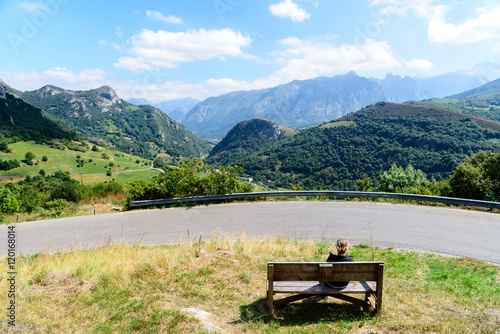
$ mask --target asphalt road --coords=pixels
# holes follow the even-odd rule
[[[159,210],[146,210],[14,224],[16,248],[19,254],[63,251],[100,246],[110,241],[116,243],[169,244],[185,241],[208,240],[217,237],[245,237],[249,239],[276,237],[299,240],[324,240],[332,242],[341,237],[348,238],[352,244],[364,243],[384,247],[390,247],[481,259],[500,266],[500,214],[424,206],[368,202],[334,202],[290,201],[286,202],[264,202],[214,205],[189,208],[174,208]],[[7,226],[0,226],[0,257],[7,255]]]

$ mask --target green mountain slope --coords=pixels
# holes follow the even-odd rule
[[[26,140],[49,141],[55,138],[72,138],[74,135],[64,129],[46,117],[41,110],[12,95],[9,88],[0,81],[0,139]]]
[[[473,96],[481,95],[485,95],[495,93],[500,93],[500,79],[499,79],[492,81],[485,84],[479,87],[466,91],[462,93],[447,97],[447,98],[454,99],[461,99]]]
[[[279,142],[270,144],[256,152],[242,156],[235,155],[229,159],[225,158],[224,163],[240,165],[258,181],[272,180],[276,186],[289,187],[300,182],[308,189],[314,188],[352,190],[357,189],[356,180],[368,177],[375,180],[394,163],[405,166],[411,162],[415,168],[421,169],[431,178],[442,179],[448,177],[454,168],[468,155],[481,150],[500,151],[500,123],[481,120],[441,109],[424,107],[408,104],[378,103],[329,123],[301,131],[293,137],[286,138]],[[214,157],[214,165],[218,162]]]
[[[52,86],[46,86],[40,89],[23,93],[23,99],[42,109],[60,124],[102,144],[111,145],[124,152],[131,153],[147,158],[151,158],[156,154],[165,154],[177,157],[199,157],[207,154],[209,150],[208,144],[188,131],[159,109],[147,105],[137,106],[133,105],[119,98],[114,90],[106,86],[87,91],[71,91]]]
[[[233,151],[234,153],[243,152],[250,152],[258,150],[261,147],[269,142],[276,142],[280,140],[281,136],[281,131],[279,125],[271,121],[261,118],[241,122],[232,128],[225,138],[212,149],[210,156],[216,156],[224,152]]]

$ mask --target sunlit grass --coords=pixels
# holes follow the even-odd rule
[[[446,333],[494,333],[500,330],[500,268],[477,260],[439,257],[433,254],[374,248],[364,245],[354,246],[350,252],[356,260],[380,260],[385,262],[383,312],[377,316],[345,303],[333,300],[309,301],[294,303],[277,312],[276,318],[268,318],[266,299],[266,266],[268,261],[324,261],[331,245],[327,243],[304,242],[264,239],[256,241],[248,240],[243,236],[235,241],[215,236],[209,243],[199,239],[177,245],[152,247],[115,245],[104,245],[100,248],[53,255],[41,254],[17,259],[18,298],[17,323],[29,333],[192,333],[203,332],[202,323],[181,311],[186,307],[213,313],[211,322],[230,333],[246,332],[253,333],[341,333],[374,331],[381,333],[421,333],[425,332]],[[0,305],[7,304],[6,281],[0,281]],[[55,273],[66,279],[53,285]],[[71,290],[67,285],[72,278]]]

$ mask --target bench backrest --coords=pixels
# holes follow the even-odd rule
[[[270,262],[268,265],[268,280],[277,281],[317,281],[321,282],[334,281],[382,281],[383,270],[384,262]]]

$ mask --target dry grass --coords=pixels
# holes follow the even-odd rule
[[[214,240],[206,243],[200,240],[173,246],[158,246],[154,247],[111,245],[96,249],[51,255],[39,255],[17,259],[18,280],[17,315],[18,333],[204,333],[202,323],[180,310],[192,308],[212,313],[211,322],[229,333],[365,333],[369,331],[383,333],[494,333],[500,331],[500,286],[499,282],[500,268],[476,260],[444,258],[433,255],[386,249],[372,249],[363,245],[353,247],[351,254],[358,260],[371,260],[373,250],[377,260],[386,262],[383,312],[378,316],[363,312],[350,304],[329,300],[295,303],[279,311],[276,318],[268,318],[265,297],[266,287],[266,266],[268,261],[324,261],[330,245],[326,243],[301,242],[265,239],[260,241],[240,240],[223,240],[214,235]],[[0,305],[7,305],[7,285],[5,279],[0,282]],[[0,332],[8,330],[4,323],[0,327]],[[3,310],[1,321],[7,318]]]

